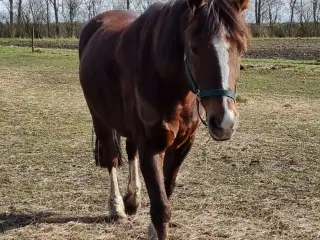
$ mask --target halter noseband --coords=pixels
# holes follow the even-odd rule
[[[224,96],[232,98],[235,102],[236,100],[236,93],[233,92],[228,90],[222,89],[199,89],[195,80],[189,68],[187,61],[186,54],[184,56],[184,66],[186,75],[189,83],[191,87],[191,91],[195,94],[196,94],[198,99],[201,100],[204,98],[208,97],[217,96]]]

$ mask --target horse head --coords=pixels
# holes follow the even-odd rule
[[[237,126],[238,114],[236,107],[236,85],[240,74],[241,58],[246,49],[249,35],[242,13],[246,9],[248,4],[248,0],[231,0],[227,1],[213,0],[188,0],[189,14],[186,27],[183,32],[185,68],[186,75],[192,90],[197,96],[206,113],[206,118],[203,122],[208,126],[211,137],[217,141],[229,140],[233,135]]]

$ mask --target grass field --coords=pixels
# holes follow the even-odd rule
[[[253,59],[244,59],[245,68],[239,83],[239,98],[240,124],[236,135],[230,142],[215,143],[204,128],[200,128],[195,146],[182,167],[173,199],[173,213],[170,233],[173,240],[214,239],[250,240],[281,239],[291,240],[295,239],[312,240],[320,239],[320,63],[315,61],[305,61]],[[120,222],[110,222],[106,220],[107,213],[106,206],[109,179],[106,171],[95,167],[91,150],[91,122],[78,80],[78,67],[77,52],[73,50],[44,49],[32,54],[29,48],[0,47],[0,230],[0,239],[58,239],[106,239],[110,240],[145,239],[149,222],[148,198],[144,186],[142,207],[136,216]],[[120,174],[121,191],[125,193],[128,165],[124,164]]]

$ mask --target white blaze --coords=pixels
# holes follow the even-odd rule
[[[213,40],[213,44],[217,53],[217,55],[221,71],[222,87],[225,90],[229,90],[229,77],[230,73],[229,64],[229,54],[228,49],[229,51],[230,45],[222,38],[216,38]],[[227,129],[233,128],[235,124],[235,115],[233,111],[229,109],[228,104],[228,98],[229,97],[223,96],[223,104],[225,112],[224,115],[221,125],[222,128]]]

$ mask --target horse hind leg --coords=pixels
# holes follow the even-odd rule
[[[110,193],[108,203],[109,210],[110,216],[113,219],[126,218],[124,203],[120,193],[117,176],[117,169],[116,167],[112,167],[111,171],[109,172],[110,176]]]
[[[112,130],[108,129],[94,121],[94,126],[97,137],[96,142],[97,140],[96,147],[96,164],[104,168],[107,168],[109,173],[110,179],[110,193],[108,201],[108,206],[110,217],[113,219],[126,218],[125,210],[123,200],[119,188],[117,169],[120,162],[119,155],[117,148],[114,141],[115,137],[119,138],[119,136]]]
[[[135,143],[128,139],[126,141],[126,151],[128,156],[129,164],[129,175],[128,180],[127,193],[124,198],[125,209],[127,214],[131,215],[136,214],[137,210],[141,205],[141,181],[140,181],[138,169],[139,169],[138,165],[137,150]]]

